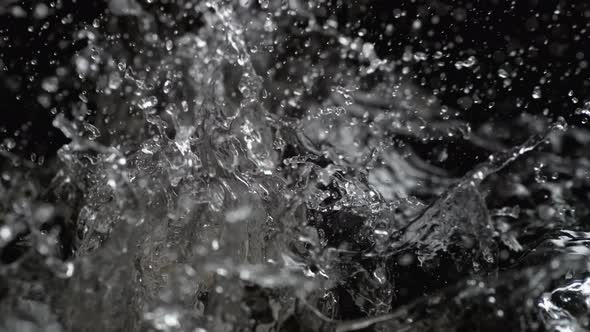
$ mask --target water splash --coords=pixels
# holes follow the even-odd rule
[[[70,140],[46,168],[12,155],[8,141],[1,155],[8,161],[2,172],[0,246],[3,255],[0,276],[8,291],[0,310],[7,315],[2,328],[89,331],[205,331],[284,330],[295,325],[308,331],[399,330],[458,330],[454,316],[470,328],[468,305],[494,328],[509,321],[514,329],[587,329],[587,278],[555,289],[570,273],[587,274],[587,236],[578,220],[589,213],[572,193],[588,185],[586,156],[572,161],[575,181],[558,175],[570,171],[561,160],[565,139],[588,142],[586,130],[567,128],[565,121],[523,118],[505,127],[527,139],[506,142],[482,125],[476,129],[407,78],[409,67],[398,69],[399,61],[381,58],[370,41],[346,33],[320,2],[287,1],[213,1],[176,4],[168,11],[134,1],[112,0],[108,4],[110,14],[76,34],[89,43],[70,62],[77,81],[93,86],[55,116],[53,124]],[[467,146],[490,158],[472,163],[466,172],[445,167],[453,146]],[[67,86],[63,75],[46,77],[40,87],[47,93],[59,93]],[[458,71],[474,70],[480,61],[472,55],[453,62]],[[443,56],[407,51],[401,62],[422,62]],[[539,182],[530,163],[542,162],[555,176]],[[137,24],[128,39],[119,35],[127,19]],[[420,151],[424,144],[438,153],[433,157]],[[510,75],[503,69],[497,73],[504,80]],[[174,22],[191,21],[185,28]],[[543,98],[535,89],[532,99]]]

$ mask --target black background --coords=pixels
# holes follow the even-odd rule
[[[582,62],[588,57],[587,31],[590,14],[589,5],[581,1],[530,0],[522,1],[398,1],[377,0],[373,1],[331,1],[327,6],[327,15],[338,18],[342,32],[353,36],[363,31],[365,40],[375,43],[378,56],[399,60],[406,49],[433,54],[438,50],[449,56],[441,61],[428,60],[412,64],[409,78],[429,91],[446,87],[446,91],[437,94],[444,105],[461,110],[458,100],[462,93],[462,88],[470,84],[482,97],[482,102],[462,111],[460,116],[475,126],[489,120],[504,120],[517,117],[524,111],[535,114],[562,115],[576,126],[582,118],[573,111],[582,105],[589,89],[588,70]],[[84,40],[72,41],[73,32],[96,19],[103,20],[108,14],[108,3],[104,1],[63,2],[62,7],[43,19],[34,19],[32,13],[38,1],[23,1],[9,4],[5,0],[4,11],[0,16],[0,55],[5,67],[0,73],[1,128],[3,138],[12,137],[18,142],[16,152],[27,157],[31,152],[49,157],[66,141],[62,134],[51,125],[52,113],[37,101],[43,78],[54,75],[57,68],[71,63],[72,56],[86,46]],[[518,72],[509,89],[503,88],[497,73],[499,68],[517,68]],[[478,62],[479,70],[457,70],[454,63],[474,55]],[[138,1],[147,10],[174,11],[176,7],[169,3],[147,3]],[[543,87],[543,98],[531,99],[533,89],[548,72],[551,78]],[[62,102],[77,98],[79,92],[92,86],[77,85],[70,87]],[[30,14],[23,18],[14,17],[9,10],[16,3]],[[179,22],[180,29],[197,29],[200,22]],[[392,24],[395,30],[389,35],[384,33],[387,24]],[[569,91],[581,101],[577,104],[573,104]],[[71,14],[71,22],[63,24],[60,20]],[[421,21],[420,29],[412,28],[416,19]],[[51,23],[48,30],[38,29],[47,22]],[[516,106],[518,97],[522,100],[520,108]],[[27,30],[31,26],[36,27],[32,33]],[[509,52],[518,52],[512,57]]]

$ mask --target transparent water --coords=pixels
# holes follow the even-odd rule
[[[70,104],[53,109],[53,123],[69,140],[52,160],[22,159],[11,152],[11,141],[4,141],[1,198],[0,248],[7,257],[0,266],[2,330],[13,331],[434,331],[512,330],[585,331],[589,323],[590,297],[587,230],[588,132],[559,118],[523,116],[503,127],[511,133],[508,141],[486,124],[474,128],[408,78],[406,63],[426,61],[442,54],[406,51],[402,59],[379,58],[372,43],[340,31],[337,20],[327,15],[323,1],[185,1],[168,11],[151,10],[134,0],[109,0],[109,14],[75,31],[74,38],[88,41],[59,74],[42,79],[43,98],[79,84],[89,87]],[[454,145],[471,146],[485,155],[465,171],[452,173],[441,166]],[[470,71],[479,66],[476,57],[453,59],[455,70]],[[429,156],[418,152],[419,144],[434,146]],[[525,98],[544,99],[540,87]],[[507,81],[511,74],[502,68],[497,75]],[[38,16],[51,8],[36,8]]]

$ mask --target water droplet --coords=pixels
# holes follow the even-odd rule
[[[138,104],[138,107],[143,110],[148,110],[156,106],[158,102],[158,101],[157,97],[153,96],[151,96],[147,97],[141,98]]]
[[[498,76],[502,78],[508,78],[509,76],[508,72],[504,69],[499,69],[498,72]]]
[[[121,85],[123,81],[120,74],[117,72],[112,72],[109,76],[109,78],[108,85],[110,89],[114,90],[118,89]]]
[[[57,77],[53,76],[54,77],[49,77],[43,80],[42,85],[43,90],[48,91],[46,92],[54,93],[58,91],[59,85],[59,81]]]
[[[532,97],[535,99],[540,99],[542,96],[542,92],[540,87],[539,86],[535,86],[532,93]]]
[[[259,0],[260,7],[264,9],[267,9],[269,5],[269,0]]]
[[[6,243],[12,240],[13,236],[13,233],[11,228],[7,226],[1,226],[0,229],[0,244]]]
[[[162,91],[166,94],[170,93],[172,89],[172,82],[170,80],[166,80],[163,85]]]

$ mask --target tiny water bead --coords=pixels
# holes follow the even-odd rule
[[[537,87],[534,87],[532,94],[533,99],[538,99],[542,98],[542,91],[540,87],[539,86],[535,86]]]

